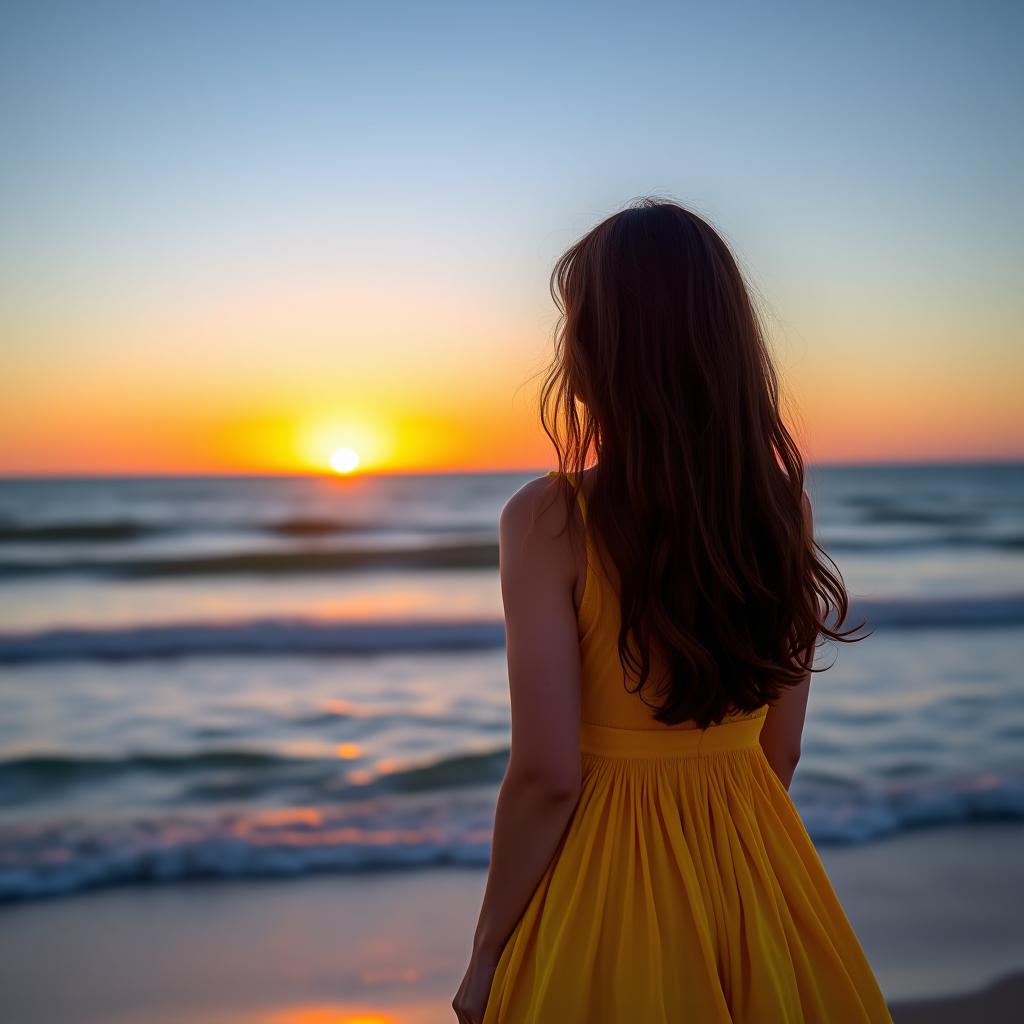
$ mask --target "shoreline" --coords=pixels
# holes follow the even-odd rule
[[[389,870],[259,881],[231,880],[114,887],[0,907],[0,986],[10,1024],[135,1024],[337,1024],[349,1016],[369,1016],[378,1024],[430,1024],[455,1021],[449,1006],[468,960],[472,932],[486,880],[484,868],[447,866],[406,871]],[[1016,891],[1024,861],[1024,825],[992,823],[919,830],[860,846],[823,847],[818,851],[899,1024],[963,1024],[983,1019],[989,1024],[1013,1019],[1024,996],[1024,921],[1007,894]]]
[[[978,1024],[1016,1024],[1020,1019],[1020,1008],[1024,1003],[1024,969],[995,979],[987,985],[966,993],[933,999],[909,1000],[892,1004],[890,1008],[894,1018],[894,1024]]]

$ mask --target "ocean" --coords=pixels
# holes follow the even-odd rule
[[[255,878],[448,864],[487,865],[495,797],[508,757],[509,715],[497,562],[497,515],[505,499],[536,473],[337,477],[222,477],[7,479],[0,490],[0,902],[54,896],[105,885],[238,877]],[[910,829],[1024,817],[1024,464],[810,467],[807,484],[815,510],[817,540],[838,564],[852,597],[851,625],[866,617],[873,635],[854,645],[823,644],[812,686],[801,758],[790,792],[815,843],[868,843]]]

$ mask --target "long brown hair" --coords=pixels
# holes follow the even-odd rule
[[[848,612],[848,598],[839,569],[814,539],[805,514],[803,458],[781,415],[778,381],[760,318],[734,257],[718,233],[695,213],[672,201],[644,197],[599,223],[557,259],[549,286],[560,315],[554,334],[555,351],[540,392],[540,422],[557,450],[559,474],[567,474],[566,502],[572,503],[592,453],[596,461],[587,509],[592,541],[610,578],[617,578],[621,617],[617,651],[624,671],[657,720],[669,724],[694,719],[703,728],[733,711],[753,711],[811,672],[819,635],[845,641],[855,629],[839,632]],[[642,691],[653,671],[654,651],[663,669],[653,704]],[[837,614],[832,627],[825,622],[831,609]]]

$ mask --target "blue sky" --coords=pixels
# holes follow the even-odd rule
[[[725,235],[778,318],[782,355],[802,396],[864,360],[897,391],[925,375],[940,395],[951,368],[970,377],[975,401],[1006,402],[1005,375],[1021,368],[1019,270],[1022,264],[1021,7],[1010,3],[832,4],[440,4],[236,3],[5,4],[0,19],[0,124],[5,142],[0,174],[0,359],[21,373],[29,391],[60,375],[61,357],[73,351],[104,362],[103,317],[115,305],[155,319],[229,295],[352,270],[401,296],[406,281],[492,311],[519,330],[527,363],[537,351],[535,332],[551,322],[546,276],[557,253],[599,219],[641,193],[668,194],[709,217]]]

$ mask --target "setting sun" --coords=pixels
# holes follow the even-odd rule
[[[338,448],[332,453],[330,461],[331,466],[337,473],[347,474],[353,472],[359,464],[360,459],[358,454],[353,448]]]
[[[396,461],[396,456],[401,455],[389,416],[379,411],[349,409],[343,414],[310,410],[294,417],[286,430],[295,467],[319,474],[325,472],[340,475],[369,472]],[[416,452],[406,454],[414,459]]]

